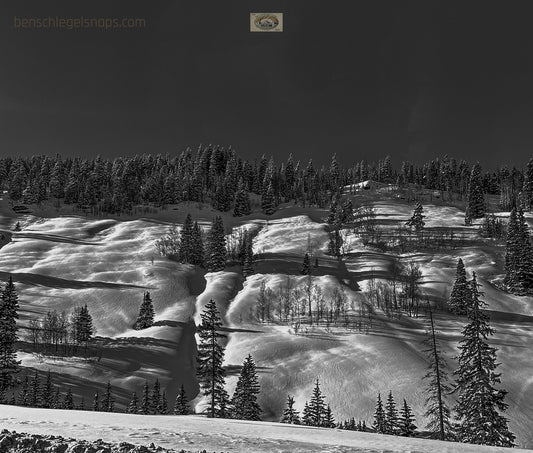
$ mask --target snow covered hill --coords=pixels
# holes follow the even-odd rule
[[[224,216],[226,227],[262,227],[254,242],[254,252],[261,256],[255,266],[256,273],[245,280],[236,269],[204,275],[200,270],[157,256],[153,242],[165,233],[171,221],[181,222],[188,211],[204,224],[212,220],[212,210],[195,210],[190,206],[167,212],[158,219],[94,219],[72,216],[55,218],[52,212],[41,212],[43,217],[21,216],[23,231],[12,233],[12,241],[0,249],[0,279],[13,274],[21,299],[21,334],[29,321],[49,310],[70,311],[76,306],[87,303],[102,341],[100,360],[50,358],[30,352],[29,348],[18,354],[24,366],[52,372],[55,383],[70,387],[76,397],[90,401],[96,390],[102,391],[108,380],[112,383],[119,408],[125,407],[133,390],[140,391],[144,382],[159,379],[171,402],[183,382],[189,395],[197,395],[198,387],[194,375],[195,346],[194,324],[203,305],[211,298],[216,299],[228,332],[225,361],[229,394],[233,391],[239,366],[248,354],[252,354],[258,367],[261,389],[260,401],[265,421],[278,421],[288,394],[295,396],[297,409],[301,410],[317,378],[337,420],[353,417],[371,422],[377,394],[392,390],[397,402],[404,398],[413,406],[419,428],[424,426],[424,397],[422,380],[427,364],[422,345],[428,318],[389,318],[378,312],[367,335],[342,325],[299,328],[285,322],[261,322],[257,315],[257,300],[262,282],[273,291],[275,301],[289,281],[292,288],[303,291],[307,279],[299,274],[304,253],[311,246],[319,264],[313,271],[312,282],[320,287],[326,300],[342,289],[354,314],[367,302],[366,290],[372,276],[387,280],[391,254],[363,246],[356,238],[350,241],[345,257],[339,261],[326,254],[328,237],[322,219],[327,211],[283,205],[270,219],[258,214],[239,219]],[[349,451],[449,451],[498,451],[502,450],[333,430],[288,427],[275,424],[212,420],[195,417],[147,417],[83,412],[78,421],[69,413],[2,406],[0,426],[22,431],[69,430],[69,435],[127,438],[132,432],[161,444],[190,448],[189,441],[199,448],[234,451]],[[496,335],[490,341],[497,348],[503,386],[508,392],[510,426],[520,446],[533,448],[533,366],[531,345],[533,340],[533,298],[508,295],[492,283],[502,272],[502,249],[485,240],[473,246],[401,255],[403,260],[419,263],[423,271],[422,290],[436,301],[445,299],[451,290],[457,259],[461,256],[468,270],[478,273]],[[359,195],[376,208],[378,224],[385,229],[407,220],[414,206],[366,190]],[[438,335],[451,372],[456,368],[457,343],[465,320],[441,311],[435,313]],[[475,235],[476,226],[463,227],[463,214],[458,208],[426,204],[426,228],[451,228],[464,236]],[[145,290],[151,293],[156,313],[156,326],[141,332],[131,329]],[[11,229],[15,219],[4,199],[0,203],[0,228]],[[199,411],[203,406],[200,398],[194,402]],[[252,436],[263,438],[255,445]]]
[[[56,434],[60,432],[70,437],[89,440],[103,439],[108,442],[125,442],[145,445],[152,442],[159,446],[170,449],[201,450],[234,453],[277,452],[303,453],[314,452],[343,453],[393,453],[493,453],[510,451],[504,448],[478,446],[414,438],[409,438],[321,428],[314,428],[265,422],[248,422],[235,420],[211,419],[198,416],[148,416],[123,414],[22,408],[13,406],[0,406],[2,410],[0,414],[0,426],[12,430],[42,434]]]

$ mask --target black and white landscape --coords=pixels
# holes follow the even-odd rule
[[[335,7],[316,0],[295,0],[286,5],[227,1],[208,6],[187,2],[8,2],[0,7],[5,26],[0,46],[0,199],[0,452],[354,452],[503,452],[508,448],[533,449],[533,248],[531,237],[533,222],[533,89],[530,57],[533,46],[527,15],[519,3],[431,1],[339,2]],[[80,18],[131,18],[132,28],[22,28],[23,18]],[[250,12],[283,13],[283,32],[250,34]]]

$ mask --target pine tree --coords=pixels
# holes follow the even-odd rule
[[[51,406],[55,409],[61,409],[62,407],[62,403],[60,397],[60,391],[59,386],[55,386],[55,391],[53,399],[53,406]]]
[[[507,233],[506,244],[505,266],[506,274],[504,279],[504,283],[511,292],[519,295],[528,294],[533,288],[533,251],[530,240],[528,228],[522,210],[518,210],[514,207],[510,214]]]
[[[244,252],[243,275],[246,277],[254,273],[253,262],[254,264],[253,244],[253,240],[250,234],[246,233],[245,237],[246,239]]]
[[[386,434],[396,434],[398,430],[398,414],[393,396],[390,390],[387,400],[385,411],[385,416]]]
[[[240,177],[235,198],[235,204],[234,209],[233,216],[237,217],[249,215],[251,212],[250,204],[250,200],[247,192],[244,187],[243,179]]]
[[[144,386],[143,389],[143,393],[141,402],[140,413],[146,415],[150,414],[151,412],[151,404],[150,391],[148,381],[146,381]]]
[[[233,418],[247,420],[260,420],[261,409],[257,401],[257,396],[260,390],[255,364],[251,355],[248,355],[244,361],[241,370],[231,402]]]
[[[202,233],[201,228],[196,220],[193,225],[192,236],[192,255],[191,264],[199,266],[204,266],[204,249]]]
[[[403,401],[403,406],[400,412],[399,425],[399,435],[407,437],[411,437],[415,434],[417,427],[414,423],[415,419],[411,409],[407,403],[405,399]]]
[[[152,326],[154,321],[154,309],[152,301],[148,291],[144,293],[143,299],[136,322],[135,321],[134,327],[136,330],[140,330],[145,329]]]
[[[451,440],[453,432],[450,417],[450,411],[443,396],[451,392],[446,371],[446,362],[443,357],[435,333],[435,327],[431,307],[428,301],[428,306],[430,321],[430,327],[428,331],[428,335],[425,341],[428,347],[425,351],[427,354],[430,363],[426,374],[423,379],[427,381],[426,391],[427,396],[425,401],[426,411],[424,415],[428,420],[427,429],[437,438],[441,440]]]
[[[306,253],[303,261],[301,272],[302,275],[309,275],[310,273],[310,260],[309,253]]]
[[[261,204],[262,212],[267,215],[272,215],[275,211],[275,204],[274,193],[273,189],[272,182],[270,182],[267,189],[262,196],[261,200]]]
[[[112,395],[112,390],[110,382],[108,381],[106,386],[106,390],[101,404],[101,411],[106,412],[113,412],[114,408],[114,399]]]
[[[387,434],[387,428],[386,417],[381,398],[380,394],[378,393],[376,408],[374,416],[374,422],[372,426],[376,433],[381,434]]]
[[[17,359],[15,348],[15,344],[18,339],[17,332],[18,306],[18,295],[11,275],[0,296],[0,389],[5,390],[14,384],[15,380],[15,374],[20,371],[20,363]]]
[[[84,396],[82,396],[80,402],[79,407],[78,405],[78,410],[84,411],[85,409],[85,401]]]
[[[180,232],[179,257],[180,263],[191,263],[194,254],[193,243],[193,223],[191,215],[187,214],[182,228]]]
[[[313,422],[311,414],[308,403],[306,400],[302,414],[302,424],[306,426],[313,426]]]
[[[450,311],[458,315],[466,315],[468,310],[468,306],[470,298],[469,291],[469,285],[467,281],[465,267],[461,258],[458,259],[456,274],[456,279],[453,286],[448,303]]]
[[[154,384],[151,399],[151,406],[153,414],[159,414],[161,411],[161,399],[160,384],[158,379],[157,378]]]
[[[73,396],[71,388],[68,388],[67,392],[65,395],[63,403],[63,409],[72,410],[74,409],[74,405]]]
[[[87,344],[91,341],[93,336],[95,332],[93,325],[92,316],[90,315],[86,304],[76,311],[74,317],[74,324],[75,340],[77,344],[85,344],[85,348],[87,348]]]
[[[100,411],[99,394],[97,391],[94,396],[93,403],[93,411]]]
[[[41,394],[40,385],[40,381],[39,376],[36,370],[34,376],[30,383],[28,398],[29,396],[29,405],[32,407],[41,407],[41,400],[40,398]]]
[[[168,414],[169,409],[168,407],[168,403],[167,398],[165,390],[162,394],[161,399],[161,407],[160,412],[163,416],[164,415]]]
[[[482,176],[481,173],[481,167],[478,161],[473,167],[470,176],[468,187],[468,196],[467,207],[469,218],[473,219],[482,218],[485,213],[485,207]]]
[[[324,418],[322,425],[323,427],[330,428],[334,428],[335,426],[335,422],[330,405],[328,404],[325,411]]]
[[[137,394],[134,390],[132,397],[130,403],[129,403],[127,408],[127,412],[131,414],[137,414],[139,410],[138,405],[139,404]]]
[[[417,232],[421,231],[424,227],[425,223],[423,219],[425,217],[423,214],[423,207],[421,203],[418,203],[411,217],[406,223],[406,225],[411,227],[415,229],[416,233]]]
[[[501,382],[500,374],[495,372],[498,365],[496,361],[496,348],[490,347],[486,340],[494,333],[494,329],[490,327],[488,316],[480,309],[486,304],[480,300],[479,285],[474,271],[471,283],[472,307],[468,314],[469,323],[462,330],[463,338],[460,342],[459,368],[456,370],[457,382],[455,390],[458,394],[458,401],[455,409],[460,423],[458,433],[459,438],[462,442],[485,445],[508,447],[514,446],[515,436],[509,431],[506,418],[499,413],[506,410],[508,406],[504,401],[507,391],[494,387]]]
[[[287,406],[283,413],[282,420],[281,418],[281,423],[292,424],[300,425],[300,418],[298,412],[294,407],[294,397],[288,395],[287,402]]]
[[[26,375],[23,381],[20,392],[19,392],[17,400],[17,405],[22,406],[29,406],[29,380],[27,375]]]
[[[208,272],[215,272],[224,270],[226,263],[226,242],[223,222],[221,216],[216,216],[213,221],[211,228],[208,234],[206,248],[206,265]]]
[[[201,315],[202,322],[198,329],[198,334],[200,338],[200,343],[198,347],[197,366],[197,375],[203,395],[210,398],[209,409],[209,417],[215,417],[218,411],[224,411],[222,406],[226,404],[224,396],[225,373],[222,366],[224,355],[224,348],[217,342],[222,338],[227,337],[220,333],[221,322],[219,313],[213,298],[206,305]]]
[[[311,419],[312,426],[322,426],[325,417],[326,411],[326,407],[324,401],[324,397],[321,391],[319,383],[319,379],[317,378],[311,399],[308,407]]]
[[[47,374],[45,385],[42,387],[40,396],[41,404],[42,408],[53,408],[53,396],[54,398],[52,381],[50,369]]]
[[[174,407],[174,414],[177,415],[188,415],[190,412],[190,408],[188,403],[188,399],[183,385],[183,383],[180,388],[180,390],[176,398],[175,404]]]

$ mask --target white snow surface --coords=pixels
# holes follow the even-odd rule
[[[339,430],[298,426],[267,422],[249,422],[225,419],[211,419],[198,416],[150,416],[80,411],[33,409],[0,405],[0,428],[44,435],[60,433],[64,436],[88,440],[102,439],[109,442],[125,442],[144,445],[151,443],[167,448],[194,450],[221,451],[230,453],[275,452],[305,453],[310,452],[347,453],[351,452],[372,453],[453,453],[457,452],[474,453],[506,452],[510,449],[455,443]]]

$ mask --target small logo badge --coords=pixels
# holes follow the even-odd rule
[[[283,31],[283,13],[250,13],[250,32],[279,32]]]

